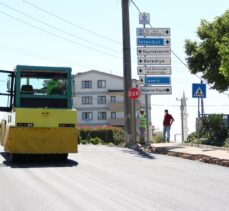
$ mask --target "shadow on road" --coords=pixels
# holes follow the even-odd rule
[[[130,150],[124,149],[122,150],[123,152],[138,156],[139,157],[150,159],[155,159],[155,157],[148,153],[139,148],[138,148],[134,150]]]
[[[60,167],[74,167],[78,166],[79,163],[76,161],[69,159],[68,159],[65,161],[61,161],[46,159],[40,159],[36,157],[31,157],[31,159],[26,158],[16,162],[12,162],[11,163],[9,154],[5,152],[0,152],[0,154],[5,160],[4,162],[3,160],[3,165],[6,166],[13,168],[41,168]]]

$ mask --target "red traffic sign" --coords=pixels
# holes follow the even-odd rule
[[[128,91],[128,97],[134,100],[137,99],[140,95],[140,89],[136,88],[130,88]]]

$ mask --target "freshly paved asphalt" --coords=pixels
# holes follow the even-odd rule
[[[28,163],[12,164],[6,160],[6,156],[1,147],[0,166],[0,211],[8,211],[15,210],[19,211],[60,210],[132,210],[157,210],[174,210],[178,211],[197,210],[216,210],[218,211],[229,210],[229,168],[168,156],[141,153],[129,149],[103,146],[93,146],[79,146],[79,154],[71,154],[67,163]]]

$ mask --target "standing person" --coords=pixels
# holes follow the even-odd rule
[[[163,112],[165,112],[163,123],[163,142],[169,142],[170,140],[170,132],[171,126],[175,120],[174,119],[172,115],[170,114],[169,113],[167,109]]]
[[[145,144],[145,139],[146,125],[147,127],[146,122],[146,117],[144,109],[141,109],[140,112],[140,143],[141,145],[145,145],[146,143]]]
[[[47,88],[47,93],[50,94],[63,94],[64,90],[64,87],[59,80],[57,76],[54,76],[54,78],[48,81]]]

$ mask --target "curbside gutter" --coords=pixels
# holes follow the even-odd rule
[[[181,148],[186,146],[179,145],[181,146],[177,145],[175,148],[174,146],[170,147],[169,146],[159,147],[151,145],[152,146],[146,147],[142,147],[142,150],[149,153],[153,153],[166,155],[178,157],[186,159],[198,161],[206,163],[218,165],[222,166],[229,167],[229,159],[222,159],[212,156],[210,156],[202,154],[193,154],[185,152],[178,152],[173,150],[176,148]]]
[[[229,148],[227,147],[220,147],[208,145],[199,144],[189,143],[182,143],[179,145],[184,146],[188,146],[192,147],[203,148],[215,150],[222,150],[229,151]]]

